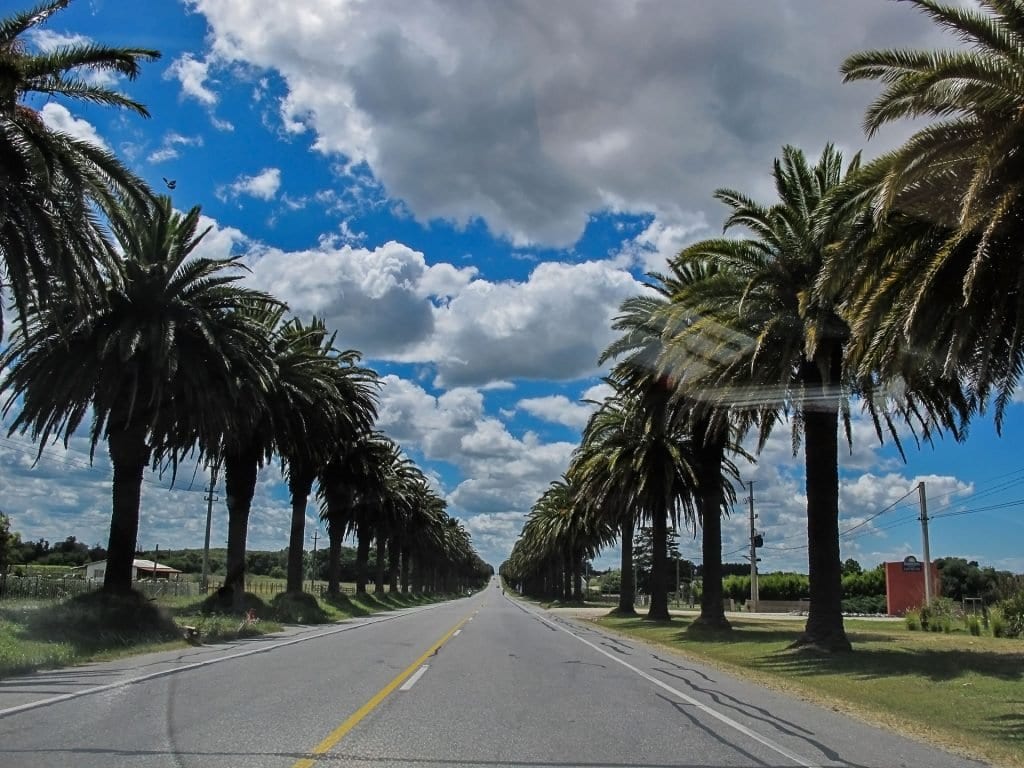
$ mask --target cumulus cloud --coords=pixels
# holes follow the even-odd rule
[[[438,387],[493,386],[517,379],[571,380],[595,374],[597,358],[614,336],[608,325],[623,300],[639,291],[639,285],[629,273],[602,261],[573,264],[550,262],[538,265],[525,281],[493,282],[479,278],[475,267],[458,267],[449,263],[428,264],[423,254],[395,241],[368,250],[327,236],[317,248],[289,252],[258,243],[244,243],[252,284],[283,299],[296,314],[318,314],[339,330],[344,343],[360,349],[370,358],[433,365]],[[238,246],[241,240],[228,238],[224,246]]]
[[[147,158],[150,163],[157,164],[178,158],[182,147],[188,147],[192,146],[199,147],[203,145],[202,135],[188,136],[172,131],[164,135],[160,147],[152,152]]]
[[[65,133],[77,139],[91,143],[101,148],[109,151],[110,147],[98,133],[95,127],[85,119],[75,118],[64,105],[54,102],[47,102],[40,112],[42,120],[48,128]]]
[[[615,4],[515,2],[473,3],[432,0],[414,4],[267,0],[189,0],[210,24],[210,56],[278,72],[287,88],[279,110],[286,131],[313,133],[317,149],[369,164],[377,178],[421,220],[441,217],[463,223],[482,218],[492,229],[518,243],[572,244],[594,210],[654,213],[666,228],[686,226],[710,208],[710,192],[723,185],[767,194],[771,159],[784,143],[796,143],[815,153],[827,139],[846,147],[862,146],[862,112],[877,88],[869,84],[842,85],[837,67],[847,54],[869,47],[947,44],[926,20],[904,7],[878,0],[841,5],[808,2],[786,7],[732,0],[707,4],[682,4],[672,1]],[[875,142],[876,152],[906,134],[896,131]]]
[[[552,395],[542,397],[521,399],[516,405],[517,408],[546,421],[579,429],[584,428],[594,408],[587,404],[573,402],[563,395]]]
[[[218,95],[206,85],[209,78],[209,61],[197,59],[190,53],[184,53],[172,62],[171,66],[164,73],[164,79],[176,79],[180,83],[183,96],[197,101],[204,106],[213,108],[218,102]]]
[[[443,300],[460,290],[475,277],[475,268],[456,268],[448,264],[428,265],[423,254],[399,243],[390,242],[373,249],[368,249],[325,242],[319,248],[294,252],[258,245],[250,249],[248,263],[252,270],[251,283],[283,299],[295,313],[321,315],[339,331],[344,344],[358,348],[371,357],[385,359],[402,355],[430,337],[434,330],[434,299]]]
[[[379,425],[404,446],[414,449],[428,460],[443,462],[457,468],[462,479],[447,495],[453,513],[464,519],[484,557],[499,562],[507,555],[519,531],[523,517],[548,484],[566,469],[574,444],[566,442],[543,443],[531,432],[517,438],[498,420],[486,412],[483,395],[478,389],[462,387],[433,395],[414,382],[391,375],[384,377],[385,385],[382,392]]]
[[[280,168],[268,167],[253,175],[241,175],[231,184],[218,190],[218,196],[224,199],[229,197],[248,196],[267,201],[274,199],[281,185],[281,173]]]
[[[408,356],[410,361],[432,361],[437,366],[439,386],[475,385],[498,379],[524,378],[554,380],[569,380],[595,374],[599,355],[614,337],[609,324],[623,300],[639,292],[639,284],[626,272],[601,261],[576,264],[549,262],[538,265],[524,282],[495,283],[482,280],[472,281],[446,304],[435,308],[435,333]]]

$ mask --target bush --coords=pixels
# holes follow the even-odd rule
[[[1005,621],[1005,636],[1010,637],[1019,637],[1024,635],[1024,591],[1022,591],[1007,599],[1000,601],[997,605]]]
[[[885,595],[880,596],[861,596],[848,598],[842,600],[842,609],[843,613],[854,614],[886,614],[887,608]]]
[[[922,629],[922,618],[921,611],[917,610],[910,610],[905,613],[904,619],[906,627],[909,631],[918,631]]]
[[[286,573],[284,569],[280,566],[275,566],[269,570],[269,577],[277,579],[282,579],[286,578]]]
[[[996,606],[990,609],[988,618],[991,633],[994,638],[1006,637],[1007,623],[1003,613],[1000,607]]]
[[[283,623],[316,624],[328,623],[332,620],[321,607],[314,596],[304,592],[302,593],[282,593],[275,596],[271,602],[271,608],[275,619]]]
[[[966,627],[970,635],[975,636],[980,636],[982,627],[981,625],[981,621],[977,615],[973,614],[966,617]]]

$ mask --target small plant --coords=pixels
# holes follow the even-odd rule
[[[1011,597],[999,602],[998,605],[1006,624],[1005,631],[1005,636],[1010,637],[1017,637],[1024,636],[1024,591],[1021,591]]]
[[[918,631],[922,629],[922,618],[920,610],[910,610],[905,613],[904,619],[906,627],[909,631]]]
[[[1001,608],[996,606],[989,609],[989,620],[990,630],[993,637],[998,638],[1006,636],[1007,626],[1006,619]]]
[[[981,621],[977,615],[973,614],[966,617],[966,627],[970,635],[977,637],[981,635],[982,628]]]

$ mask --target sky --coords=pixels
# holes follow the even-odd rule
[[[110,148],[182,210],[200,204],[209,232],[200,248],[207,255],[243,254],[249,284],[276,294],[299,316],[323,315],[343,347],[358,349],[383,378],[379,423],[422,467],[470,532],[481,555],[496,566],[506,557],[534,500],[564,471],[594,400],[607,394],[597,357],[614,336],[609,326],[623,300],[640,292],[645,272],[661,268],[684,244],[720,233],[725,210],[711,195],[726,186],[771,202],[771,161],[790,143],[817,157],[826,142],[871,157],[901,142],[913,126],[895,126],[868,140],[862,129],[863,112],[878,90],[873,84],[843,85],[838,70],[844,57],[863,48],[951,46],[949,40],[909,6],[881,0],[747,2],[442,0],[145,0],[76,0],[31,38],[39,50],[86,40],[161,50],[136,81],[98,78],[149,106],[151,118],[53,99],[33,100],[47,124]],[[1024,572],[1024,460],[1019,454],[1024,405],[1014,403],[998,436],[989,417],[976,421],[966,442],[908,448],[905,464],[891,445],[879,445],[869,421],[855,413],[852,450],[841,450],[841,551],[868,566],[922,552],[915,486],[923,480],[929,497],[932,557],[959,556]],[[0,437],[0,506],[25,539],[107,541],[111,469],[102,445],[91,464],[87,439],[38,448],[16,435]],[[764,534],[761,569],[806,571],[804,475],[787,427],[774,433],[755,465],[741,465],[743,480],[753,480],[758,529]],[[174,480],[151,472],[144,485],[139,549],[203,546],[206,469],[185,464]],[[288,500],[277,464],[262,470],[250,524],[249,547],[277,550],[287,544]],[[749,525],[743,499],[723,528],[725,559],[740,561]],[[223,546],[227,525],[221,486],[216,493],[212,544]],[[700,560],[692,529],[681,536],[683,555]],[[310,547],[318,516],[313,497],[307,518]],[[614,566],[618,550],[610,547],[595,564]]]

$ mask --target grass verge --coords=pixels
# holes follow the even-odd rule
[[[959,632],[944,634],[909,632],[900,624],[850,620],[845,625],[856,652],[851,654],[827,655],[785,650],[804,628],[797,622],[730,618],[732,633],[690,628],[692,618],[676,618],[669,622],[652,622],[645,619],[607,616],[590,620],[607,629],[655,643],[722,667],[743,677],[823,703],[834,708],[999,765],[1024,768],[1024,642],[973,636]]]
[[[317,598],[309,594],[277,594],[269,603],[255,595],[246,593],[246,610],[252,609],[259,620],[251,624],[236,614],[222,612],[216,598],[177,597],[153,601],[136,592],[118,596],[92,592],[61,601],[16,600],[0,602],[0,678],[42,670],[157,651],[187,647],[184,627],[194,627],[201,643],[214,643],[279,632],[284,624],[327,624],[373,613],[452,599],[453,595],[432,595],[373,594]]]

